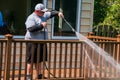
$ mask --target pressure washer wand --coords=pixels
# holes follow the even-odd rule
[[[73,32],[77,32],[75,30],[67,20],[63,17],[62,16],[63,19],[69,26],[72,30]]]

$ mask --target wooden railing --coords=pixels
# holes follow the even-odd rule
[[[109,41],[120,42],[120,34],[116,35],[116,37],[112,38],[114,37],[110,37],[98,36],[94,35],[94,33],[92,32],[90,32],[87,37],[93,41],[104,41],[102,42]]]
[[[26,66],[27,68],[26,59],[27,52],[26,48],[28,43],[33,43],[31,44],[38,43],[42,43],[47,44],[48,52],[48,60],[47,62],[43,61],[42,71],[43,75],[52,80],[53,79],[60,79],[67,80],[65,79],[81,80],[85,80],[96,79],[96,78],[104,80],[104,79],[109,78],[112,76],[108,76],[108,78],[105,74],[101,76],[101,74],[98,74],[99,77],[96,77],[96,76],[92,69],[91,71],[89,64],[88,66],[88,61],[86,64],[85,61],[86,61],[84,48],[82,47],[86,47],[86,50],[89,52],[94,52],[94,49],[90,50],[88,45],[85,43],[81,41],[75,40],[40,40],[42,41],[34,40],[14,39],[12,35],[9,34],[5,36],[5,39],[0,39],[0,80],[10,80],[8,79],[15,80],[13,79],[22,80],[26,80]],[[104,42],[96,42],[98,46],[99,46],[112,55],[113,57],[117,62],[118,63],[120,63],[120,56],[119,58],[120,52],[120,42],[116,41],[117,39],[114,40],[114,42],[108,42],[110,41]],[[35,74],[34,65],[32,68],[32,79],[35,79]],[[116,76],[112,77],[115,78],[116,77],[120,79],[120,76],[119,78],[117,74]],[[94,57],[94,53],[88,53],[90,54]],[[96,65],[99,66],[100,66],[100,64]],[[90,35],[89,38],[91,39]],[[99,57],[98,60],[100,59]],[[104,74],[104,71],[103,72]]]

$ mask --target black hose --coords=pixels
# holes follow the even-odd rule
[[[72,30],[73,32],[77,32],[75,30],[64,17],[62,17],[63,19],[69,26]],[[44,65],[49,73],[49,74],[53,76],[54,78],[59,79],[59,78],[55,76],[55,75],[48,71],[50,70],[48,68],[45,62]],[[46,40],[46,37],[45,34],[46,36],[45,31],[45,27],[44,29],[44,40]]]
[[[45,62],[42,62],[45,64],[43,64],[51,76],[52,76],[57,79],[59,79],[59,78],[55,76],[55,75],[50,72],[49,71],[49,70]],[[45,29],[44,27],[44,40],[46,40],[46,36]]]

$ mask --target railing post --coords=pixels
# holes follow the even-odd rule
[[[117,42],[120,42],[120,34],[118,34],[117,37]]]
[[[117,55],[117,61],[119,64],[120,57],[119,59],[120,51],[120,44],[117,44],[117,53],[116,51]],[[117,37],[117,42],[120,42],[120,34],[118,34]]]
[[[10,74],[10,69],[11,55],[11,48],[12,40],[13,36],[11,34],[7,34],[6,33],[5,38],[7,41],[5,49],[6,49],[5,54],[5,67],[4,80],[9,80]]]
[[[93,36],[95,34],[93,32],[89,32],[88,35],[88,37]]]

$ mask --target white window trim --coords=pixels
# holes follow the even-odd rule
[[[80,29],[81,25],[80,27],[81,22],[80,24],[81,20],[80,22],[81,18],[81,11],[82,7],[81,9],[82,1],[83,0],[76,0],[78,1],[77,4],[77,12],[76,16],[77,14],[76,19],[76,29],[77,27],[76,31],[79,32],[80,32]],[[53,34],[54,30],[54,19],[53,17],[52,22],[51,27],[52,25],[51,32],[51,39],[78,39],[77,36],[73,36],[75,37],[71,36],[72,37],[69,36],[70,37],[64,36],[54,36],[54,32]],[[55,0],[52,0],[52,9],[55,9]]]

